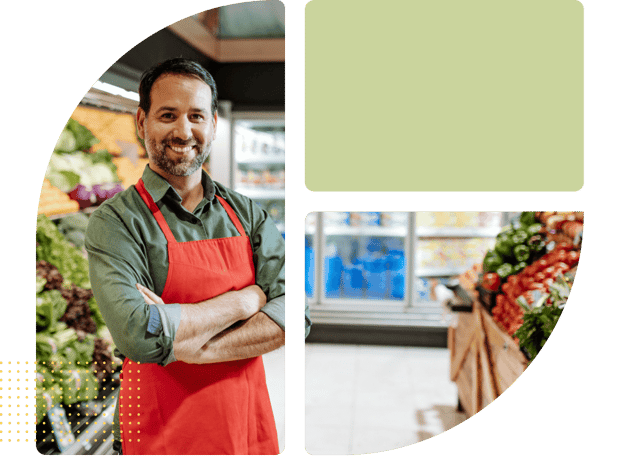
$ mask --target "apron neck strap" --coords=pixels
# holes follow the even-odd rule
[[[145,203],[151,211],[165,236],[168,242],[176,242],[176,241],[163,215],[147,190],[141,177],[135,185],[135,187]],[[233,224],[239,232],[241,236],[246,236],[243,226],[231,206],[223,198],[218,195],[215,195],[224,208]]]
[[[229,204],[223,198],[218,195],[215,195],[223,206],[227,213],[229,217],[239,232],[241,236],[247,236],[242,225],[236,214]]]
[[[143,200],[151,211],[153,215],[160,227],[166,238],[169,243],[176,241],[163,215],[147,190],[141,178],[140,178],[135,187],[139,193]]]

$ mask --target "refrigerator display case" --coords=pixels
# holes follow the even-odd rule
[[[280,231],[284,233],[285,164],[285,130],[284,113],[254,112],[247,113],[241,112],[232,112],[232,189],[251,198],[271,215]]]
[[[510,219],[505,212],[323,212],[309,214],[306,220],[305,248],[306,268],[306,293],[314,323],[408,326],[447,328],[450,322],[450,313],[434,291],[438,284],[445,285],[454,276],[458,275],[481,261],[487,251],[494,246],[496,236]]]
[[[315,303],[316,299],[315,286],[316,276],[315,261],[316,249],[317,215],[316,213],[309,213],[305,220],[305,290],[307,299],[312,303]]]

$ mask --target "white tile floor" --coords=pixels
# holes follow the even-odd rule
[[[284,448],[285,414],[285,376],[284,372],[285,356],[284,346],[279,349],[263,355],[263,360],[269,393],[277,429],[279,442],[280,451],[282,452]]]
[[[319,344],[306,344],[306,449],[311,454],[359,454],[383,451],[398,448],[424,440],[453,427],[466,419],[465,415],[456,411],[457,399],[456,386],[449,379],[449,354],[447,349],[429,348]]]

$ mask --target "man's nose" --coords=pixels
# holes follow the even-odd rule
[[[183,116],[183,117],[178,118],[174,124],[173,135],[176,138],[183,140],[189,140],[192,136],[192,127],[191,123],[187,117]]]

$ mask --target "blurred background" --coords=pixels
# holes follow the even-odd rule
[[[388,450],[425,440],[455,426],[485,407],[503,392],[522,373],[544,344],[564,307],[575,274],[582,235],[583,213],[570,212],[322,212],[309,214],[306,220],[305,249],[305,289],[313,324],[306,346],[306,448],[310,454],[358,454]]]
[[[38,405],[37,450],[43,454],[110,454],[112,445],[111,424],[119,383],[120,362],[112,354],[112,341],[92,296],[83,246],[85,229],[91,213],[108,198],[136,183],[148,162],[146,152],[136,133],[135,116],[138,105],[138,85],[143,72],[155,64],[173,57],[191,58],[202,64],[216,80],[219,94],[219,122],[210,160],[203,165],[213,179],[252,198],[272,216],[284,237],[285,139],[284,101],[284,50],[285,36],[284,5],[277,1],[253,1],[204,11],[165,27],[132,48],[108,69],[79,102],[55,146],[45,176],[38,208],[37,244],[38,280],[37,296],[38,308]],[[281,446],[284,449],[284,352],[284,347],[263,357]],[[64,280],[73,283],[75,293],[59,295],[58,271]],[[64,375],[46,368],[53,363],[71,364],[72,368]],[[75,381],[77,377],[91,385],[91,394],[82,394]]]

